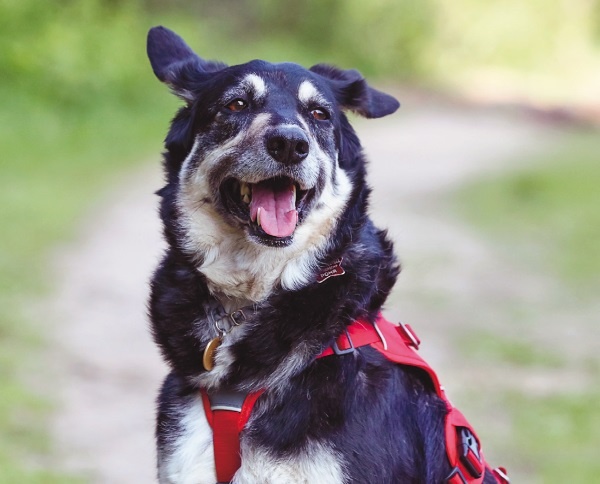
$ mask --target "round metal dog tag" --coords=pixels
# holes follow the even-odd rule
[[[204,351],[203,356],[203,364],[204,368],[208,371],[212,370],[214,366],[214,354],[216,350],[221,344],[221,337],[216,337],[209,342]]]

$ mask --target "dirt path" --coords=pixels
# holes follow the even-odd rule
[[[101,200],[96,209],[89,213],[76,240],[61,251],[55,262],[59,277],[55,309],[59,325],[56,343],[60,356],[60,408],[55,421],[55,437],[66,467],[86,475],[88,482],[112,484],[145,484],[154,481],[153,407],[157,388],[166,371],[150,338],[145,317],[147,281],[161,251],[160,230],[155,214],[157,199],[151,193],[161,185],[158,163],[131,175]],[[514,291],[510,273],[497,272],[500,264],[483,241],[453,221],[443,220],[429,202],[434,196],[473,177],[512,167],[501,162],[534,149],[543,129],[518,118],[482,111],[467,111],[449,107],[438,109],[422,106],[412,111],[406,109],[391,120],[379,120],[359,125],[363,142],[370,159],[370,179],[374,187],[373,212],[378,225],[389,227],[405,269],[387,308],[389,316],[407,318],[425,339],[424,353],[434,366],[445,368],[444,375],[450,384],[469,385],[461,377],[445,336],[457,316],[444,314],[443,305],[428,305],[431,293],[454,299],[464,305],[486,296]],[[534,279],[526,284],[533,296],[541,289]],[[492,271],[503,275],[490,280],[484,276]]]

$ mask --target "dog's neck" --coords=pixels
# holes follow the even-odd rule
[[[220,293],[213,293],[214,300],[222,308],[225,313],[230,314],[241,309],[249,308],[253,305],[253,301],[246,299],[234,298],[224,294]]]
[[[261,388],[276,392],[283,391],[294,376],[305,369],[331,340],[341,334],[346,326],[357,318],[372,318],[380,309],[395,280],[398,271],[390,245],[386,244],[384,233],[379,235],[381,245],[377,246],[371,235],[367,237],[370,245],[357,244],[342,254],[344,267],[332,280],[325,279],[321,285],[317,279],[296,291],[277,291],[265,302],[256,305],[246,313],[243,323],[234,327],[223,338],[215,356],[213,369],[194,376],[191,381],[201,387],[209,389],[234,387],[246,391],[255,391]],[[330,267],[341,267],[337,259]],[[322,269],[320,275],[331,273]]]
[[[210,292],[227,307],[244,306],[266,300],[278,286],[292,290],[309,283],[313,270],[316,249],[305,252],[256,246],[241,237],[224,239],[212,248],[197,269],[204,275]],[[213,253],[221,254],[216,258]]]
[[[252,304],[240,325],[233,325],[223,338],[215,357],[213,370],[206,372],[202,366],[202,352],[220,333],[212,323],[206,306],[216,299],[209,289],[207,278],[203,276],[189,256],[177,248],[171,248],[154,277],[150,307],[155,336],[174,371],[186,377],[191,385],[212,388],[232,386],[247,390],[284,388],[292,377],[305,368],[331,339],[342,333],[346,325],[356,318],[372,315],[379,311],[393,285],[398,271],[391,245],[383,232],[377,231],[369,222],[352,222],[342,218],[339,225],[338,244],[316,262],[321,266],[312,272],[310,282],[293,291],[276,288],[262,303]],[[229,313],[251,301],[247,298],[239,298],[220,292],[218,296]],[[332,270],[341,277],[325,278]],[[191,335],[187,339],[176,338],[179,334]],[[343,268],[337,261],[343,258]]]

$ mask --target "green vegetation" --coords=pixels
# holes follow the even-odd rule
[[[596,295],[600,285],[600,210],[600,191],[598,187],[600,183],[600,138],[596,131],[585,133],[575,133],[551,153],[527,165],[523,170],[478,183],[462,192],[458,200],[460,207],[473,222],[480,226],[523,264],[539,268],[549,267],[573,286],[582,296],[589,291],[589,295]]]
[[[505,363],[521,367],[535,367],[556,368],[564,365],[563,358],[559,355],[549,351],[534,347],[531,343],[514,337],[509,337],[495,332],[477,331],[470,331],[461,335],[457,342],[469,355],[473,362],[479,360],[483,363]]]
[[[49,321],[31,321],[25,313],[52,282],[44,279],[46,256],[53,245],[68,238],[79,215],[90,204],[98,190],[119,171],[151,154],[158,158],[165,121],[176,105],[166,94],[149,103],[154,91],[153,78],[145,63],[144,40],[146,25],[137,18],[136,9],[130,5],[115,9],[104,7],[101,2],[51,2],[18,0],[0,5],[0,113],[2,157],[0,163],[0,220],[3,226],[0,241],[0,433],[0,483],[35,483],[70,482],[67,478],[45,471],[47,460],[42,457],[51,451],[44,424],[49,405],[40,392],[22,384],[24,374],[33,374],[43,382],[45,365],[40,357]]]
[[[510,452],[516,464],[523,468],[534,470],[542,483],[574,483],[595,482],[600,472],[600,464],[597,453],[600,443],[600,415],[598,411],[598,403],[600,396],[596,390],[576,395],[558,395],[546,397],[536,397],[513,394],[508,395],[505,402],[510,411],[515,431]],[[600,382],[596,380],[596,389]]]
[[[600,0],[576,3],[553,0],[487,0],[483,2],[475,0],[436,0],[437,22],[430,66],[437,76],[444,75],[448,82],[473,96],[526,99],[541,102],[585,104],[596,102],[600,72]]]
[[[495,310],[505,317],[504,333],[480,331],[463,335],[462,343],[469,356],[505,375],[506,381],[498,381],[494,386],[494,399],[500,398],[510,423],[510,432],[503,436],[499,433],[490,439],[523,476],[536,476],[543,483],[594,482],[600,470],[595,450],[600,446],[600,419],[597,411],[599,374],[597,354],[591,345],[580,347],[579,352],[564,348],[552,338],[541,341],[533,335],[545,324],[546,331],[557,338],[564,322],[553,322],[551,313],[560,307],[572,332],[584,338],[594,328],[585,326],[597,322],[580,314],[591,312],[600,288],[600,212],[600,162],[600,138],[595,130],[565,134],[552,150],[534,160],[523,160],[522,170],[474,183],[457,193],[454,208],[480,229],[505,256],[523,271],[551,275],[552,279],[565,282],[557,299],[548,304],[552,309],[538,306],[520,314],[516,324],[512,317],[520,301],[508,300]],[[547,378],[556,377],[555,384],[541,392],[510,376],[515,368]],[[567,394],[570,381],[560,381],[572,374],[581,389]],[[514,385],[523,389],[515,394]]]
[[[355,0],[312,0],[305,2],[265,0],[144,0],[3,0],[0,4],[0,143],[3,152],[0,161],[0,368],[0,483],[36,483],[71,482],[65,477],[46,472],[46,454],[52,454],[43,423],[49,405],[41,392],[23,385],[23,374],[38,373],[43,365],[36,353],[43,351],[49,321],[31,321],[25,309],[53,283],[45,278],[45,262],[51,247],[70,238],[75,222],[99,191],[122,170],[146,158],[157,158],[167,122],[177,103],[153,77],[145,57],[145,37],[148,27],[161,23],[179,31],[200,54],[233,63],[261,57],[277,61],[290,60],[308,65],[325,61],[396,79],[442,85],[464,82],[463,72],[474,78],[473,61],[523,74],[534,62],[540,73],[553,71],[555,80],[596,66],[600,2],[580,2],[576,7],[538,1],[518,14],[521,35],[535,39],[525,52],[504,44],[485,49],[498,39],[516,39],[513,18],[506,22],[506,1],[495,1],[489,10],[474,0],[381,0],[370,2]],[[588,162],[578,164],[585,190],[566,187],[560,198],[555,197],[574,170],[562,168],[540,181],[509,181],[496,188],[499,197],[507,191],[521,210],[520,197],[530,197],[530,211],[541,224],[541,235],[564,233],[540,207],[560,213],[564,203],[583,211],[577,220],[590,220],[588,228],[580,224],[547,248],[550,259],[554,253],[562,253],[557,269],[573,277],[595,278],[599,261],[584,255],[595,250],[589,241],[598,234],[592,207],[598,200],[590,181],[597,172],[588,156],[594,144],[586,140]],[[571,27],[561,37],[563,45],[578,46],[577,70],[563,68],[565,57],[558,57],[561,70],[545,68],[560,47],[543,41],[559,20]],[[508,220],[517,208],[490,201]],[[565,213],[561,223],[567,226],[570,219]],[[523,241],[532,236],[524,229]],[[511,8],[524,2],[510,1]]]
[[[0,220],[3,226],[0,241],[0,410],[0,483],[66,482],[65,476],[54,477],[43,469],[47,460],[42,457],[50,452],[43,421],[49,407],[42,390],[23,386],[23,375],[33,372],[38,375],[43,365],[37,353],[43,350],[48,321],[31,321],[25,311],[32,301],[36,301],[53,282],[44,278],[46,257],[53,245],[68,239],[77,219],[104,185],[127,167],[151,156],[158,160],[167,121],[178,102],[154,79],[144,53],[147,28],[160,22],[182,33],[200,54],[237,63],[255,57],[303,62],[308,65],[328,59],[318,40],[307,43],[313,24],[268,29],[272,11],[266,1],[254,15],[250,2],[245,2],[249,16],[242,12],[231,15],[233,2],[156,2],[96,0],[47,2],[43,0],[5,0],[0,5],[0,138],[2,149],[0,187]],[[398,69],[409,73],[419,55],[413,48],[411,66],[397,61]],[[362,45],[362,59],[368,59],[366,46]],[[297,30],[298,36],[287,35],[288,29]],[[335,52],[332,40],[327,53]],[[328,28],[322,16],[321,28]],[[317,1],[311,7],[322,9]],[[248,17],[255,23],[246,26]]]

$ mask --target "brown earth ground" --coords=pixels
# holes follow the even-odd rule
[[[492,461],[511,458],[510,452],[494,443],[511,431],[510,420],[494,398],[506,386],[535,393],[554,391],[556,371],[515,371],[505,365],[473,363],[461,349],[459,335],[476,330],[498,332],[502,327],[544,340],[544,333],[535,324],[521,329],[505,319],[507,305],[543,307],[546,315],[552,310],[543,302],[560,292],[559,284],[541,274],[534,274],[508,263],[496,249],[468,226],[447,214],[442,195],[471,180],[520,167],[515,161],[550,147],[539,142],[554,138],[550,127],[513,113],[446,105],[433,106],[418,102],[388,119],[364,122],[357,125],[370,161],[370,181],[373,187],[372,214],[379,226],[389,228],[404,269],[385,310],[388,318],[410,322],[424,341],[421,352],[438,371],[449,392],[485,437],[490,437],[487,452]],[[77,238],[58,252],[54,265],[58,284],[53,299],[54,318],[59,322],[53,354],[58,362],[59,407],[53,427],[59,455],[64,467],[83,475],[87,483],[138,484],[153,482],[155,472],[153,431],[154,399],[159,385],[167,370],[150,338],[145,312],[149,276],[156,265],[162,249],[154,192],[162,184],[158,161],[126,176],[119,185],[110,189],[84,219]],[[579,344],[582,339],[562,329],[555,314],[554,320],[562,345]],[[528,469],[516,469],[517,482],[538,482]],[[584,384],[575,372],[564,375],[571,388]],[[470,400],[484,388],[486,397]]]

